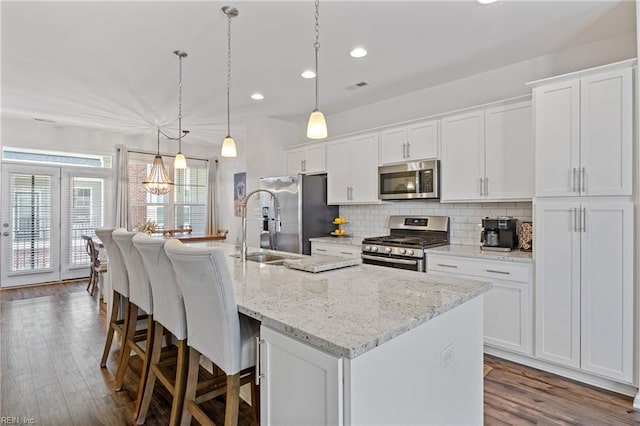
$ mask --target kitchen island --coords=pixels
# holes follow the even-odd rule
[[[239,311],[261,322],[260,360],[262,424],[481,424],[483,419],[482,326],[483,293],[491,288],[491,284],[464,279],[443,277],[369,265],[361,265],[314,274],[284,267],[250,262],[242,263],[236,258],[234,245],[215,242],[203,242],[189,245],[219,247],[227,253]]]

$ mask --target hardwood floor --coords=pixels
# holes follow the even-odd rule
[[[1,394],[0,416],[14,416],[34,419],[36,425],[122,425],[133,424],[131,419],[137,382],[135,374],[128,371],[123,392],[113,392],[113,385],[116,355],[112,353],[106,370],[99,367],[105,336],[105,312],[100,310],[97,298],[85,291],[86,281],[0,291]],[[578,383],[547,373],[487,356],[484,361],[493,368],[485,378],[485,425],[551,424],[614,425],[640,424],[640,411],[633,410],[631,398]],[[171,398],[158,386],[147,419],[147,425],[167,425],[169,416]],[[212,401],[206,410],[219,421],[224,411],[221,401]],[[243,403],[240,418],[242,424],[250,424],[252,416],[250,407]]]

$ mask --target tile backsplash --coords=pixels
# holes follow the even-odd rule
[[[364,237],[388,235],[389,215],[434,215],[450,217],[450,243],[455,244],[463,244],[480,245],[481,219],[487,216],[512,216],[520,222],[532,220],[532,202],[495,202],[473,203],[445,203],[418,201],[408,201],[406,202],[394,202],[377,205],[350,205],[340,206],[340,216],[346,218],[349,223],[345,227],[350,235]]]

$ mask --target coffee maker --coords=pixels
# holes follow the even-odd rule
[[[492,218],[486,217],[482,219],[483,229],[481,235],[481,249],[485,250],[504,251],[510,251],[517,246],[518,242],[516,231],[517,225],[517,220],[512,217],[502,217]]]

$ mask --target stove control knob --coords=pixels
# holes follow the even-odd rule
[[[371,251],[371,246],[367,245],[364,247],[364,251]]]
[[[373,246],[372,248],[371,246],[371,250],[372,252],[376,252],[378,251],[378,247],[377,246]]]
[[[391,254],[392,250],[390,247],[386,247],[388,248],[385,248],[385,252],[389,254],[390,252]]]
[[[414,250],[411,249],[407,251],[407,254],[410,255],[414,255]]]
[[[406,249],[403,248],[402,247],[399,251],[400,254],[404,255],[406,253]]]

